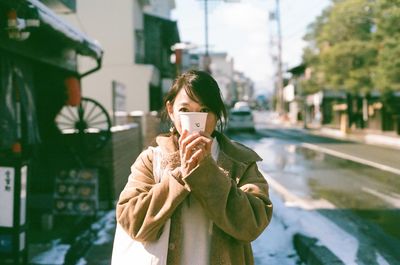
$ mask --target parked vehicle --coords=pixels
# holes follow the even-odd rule
[[[255,130],[255,125],[252,110],[247,106],[241,106],[236,108],[232,108],[229,113],[228,121],[228,125],[227,127],[228,131],[237,131],[244,130],[252,132],[256,131]]]
[[[239,101],[235,103],[233,109],[243,109],[250,110],[250,106],[248,102],[244,101]]]

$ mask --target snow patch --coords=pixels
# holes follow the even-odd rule
[[[319,240],[316,244],[325,246],[330,250],[347,265],[357,264],[357,252],[359,247],[358,240],[325,217],[319,213],[315,211],[304,210],[304,208],[291,207],[287,207],[281,196],[283,197],[279,190],[275,190],[273,185],[271,185],[270,195],[274,205],[274,212],[284,224],[287,228],[286,234],[290,234],[292,238],[295,233],[299,233]],[[272,179],[266,173],[262,172],[264,176],[266,176],[270,184]],[[286,192],[290,195],[292,199],[294,195],[287,191]],[[282,238],[282,235],[277,235],[276,238]]]
[[[70,245],[66,244],[60,244],[60,240],[53,240],[52,243],[51,247],[46,251],[39,254],[35,256],[31,259],[30,263],[37,264],[50,265],[48,264],[55,265],[63,265],[64,263],[65,256],[67,253],[70,247]]]
[[[252,244],[253,251],[255,260],[255,264],[284,265],[294,265],[299,264],[299,258],[293,246],[292,239],[295,231],[286,225],[281,215],[281,209],[285,207],[281,199],[273,189],[270,193],[270,198],[274,205],[274,210],[271,222],[267,228]]]
[[[76,264],[74,265],[86,265],[87,263],[87,262],[84,258],[80,258]]]
[[[96,240],[92,243],[96,245],[101,245],[113,241],[114,233],[110,233],[110,231],[115,230],[116,221],[115,220],[115,211],[113,210],[111,211],[110,211],[106,214],[98,221],[91,226],[92,229],[97,231]]]

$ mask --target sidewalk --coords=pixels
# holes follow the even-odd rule
[[[359,129],[345,133],[341,130],[328,127],[323,127],[319,128],[315,128],[305,129],[309,132],[313,134],[326,136],[338,139],[348,140],[358,142],[385,147],[400,149],[400,135],[398,135],[394,132],[383,132],[370,130],[366,129],[362,130]]]
[[[286,120],[274,113],[262,112],[255,112],[255,121],[261,128],[266,126],[270,128],[282,126],[288,128],[295,128],[300,129],[312,134],[322,136],[343,140],[345,140],[391,148],[400,149],[400,135],[393,131],[381,131],[366,129],[351,129],[346,133],[337,128],[333,128],[329,126],[314,126],[311,124],[304,125],[303,120],[296,123],[292,123],[288,120]]]

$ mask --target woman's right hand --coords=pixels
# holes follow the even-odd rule
[[[179,146],[181,162],[181,169],[182,177],[187,176],[207,155],[211,154],[211,147],[213,139],[210,136],[203,132],[196,132],[189,134],[189,131],[184,130],[181,135],[179,139]]]

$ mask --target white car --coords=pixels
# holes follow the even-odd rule
[[[250,109],[250,107],[248,102],[244,101],[239,101],[235,103],[233,109],[241,109],[243,108],[251,110]]]
[[[244,130],[252,132],[256,131],[255,130],[255,125],[252,110],[247,106],[241,106],[236,108],[232,108],[229,113],[228,123],[227,127],[228,131],[235,131]]]

